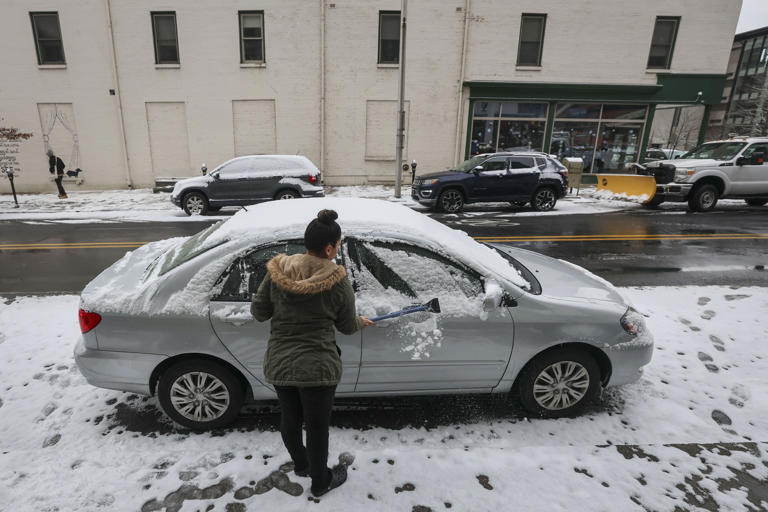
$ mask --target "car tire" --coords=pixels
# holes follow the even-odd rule
[[[516,207],[521,208],[525,207],[528,203],[527,201],[510,201],[510,204],[512,207]]]
[[[295,191],[290,189],[285,189],[277,192],[274,197],[275,200],[280,200],[295,199],[299,198],[299,194]]]
[[[208,212],[210,207],[206,196],[199,192],[191,192],[186,194],[182,200],[182,205],[184,212],[188,215],[204,215]]]
[[[747,205],[755,207],[758,207],[763,206],[768,203],[768,199],[746,199],[745,201]]]
[[[437,206],[439,210],[448,213],[459,213],[463,208],[465,203],[464,194],[458,189],[454,188],[450,188],[442,191],[438,197]]]
[[[158,400],[164,413],[175,422],[187,428],[195,430],[203,430],[222,427],[232,423],[238,415],[244,399],[244,391],[241,383],[231,370],[222,364],[204,359],[194,359],[176,363],[165,370],[158,380],[157,391]],[[211,389],[205,393],[206,388]]]
[[[656,208],[661,204],[664,202],[664,196],[660,197],[656,195],[655,194],[649,201],[642,203],[642,206],[649,209]]]
[[[547,187],[539,187],[534,193],[530,202],[532,208],[536,211],[549,211],[553,209],[557,202],[557,194],[554,188],[546,186]]]
[[[719,198],[719,192],[716,186],[712,184],[703,184],[694,188],[688,200],[688,206],[690,210],[698,212],[703,212],[711,210],[715,207]]]
[[[568,417],[578,415],[587,405],[598,397],[601,387],[599,367],[593,357],[585,351],[575,348],[565,348],[546,353],[532,360],[521,373],[519,382],[520,398],[523,406],[532,416],[546,418]],[[562,377],[556,382],[558,373]],[[568,388],[567,394],[562,392]]]

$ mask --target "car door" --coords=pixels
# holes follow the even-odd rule
[[[481,164],[482,170],[476,173],[473,182],[471,200],[480,201],[493,201],[498,200],[504,196],[503,185],[504,187],[503,179],[507,172],[507,168],[508,164],[507,157],[494,157],[487,160]]]
[[[279,187],[279,183],[287,167],[289,167],[288,163],[280,159],[266,156],[258,156],[253,158],[248,178],[248,183],[249,195],[253,202],[259,201],[272,200]]]
[[[747,147],[741,156],[747,161],[742,166],[735,166],[731,192],[733,194],[748,195],[759,195],[768,194],[768,165],[765,164],[768,159],[768,143],[757,143]],[[763,153],[763,164],[750,163],[753,153]]]
[[[263,359],[270,333],[270,322],[257,322],[250,313],[250,299],[267,273],[266,264],[271,258],[280,253],[293,254],[306,252],[302,241],[296,240],[260,247],[237,259],[230,266],[220,277],[214,287],[214,294],[209,307],[210,322],[216,334],[227,349],[254,377],[267,386],[263,372]],[[361,351],[361,336],[359,332],[348,336],[336,332],[337,344],[341,350],[342,366],[343,370],[341,380],[337,388],[337,393],[348,393],[353,392],[357,378]]]
[[[498,384],[506,368],[511,354],[514,330],[512,318],[506,308],[495,308],[490,311],[483,311],[483,280],[475,271],[436,253],[416,245],[393,241],[348,240],[345,259],[355,289],[359,314],[374,316],[391,312],[413,304],[422,304],[436,297],[440,303],[441,313],[417,313],[379,322],[363,331],[362,356],[356,393],[406,393],[415,394],[427,391],[454,390],[469,390],[486,391]]]
[[[513,156],[509,158],[509,172],[504,179],[505,200],[530,199],[538,184],[541,173],[542,172],[536,160],[540,160],[540,164],[546,167],[547,164],[545,159],[531,156]]]
[[[209,185],[209,197],[213,203],[219,203],[231,205],[251,204],[252,193],[249,189],[249,177],[253,172],[254,158],[239,158],[223,165],[223,166],[212,173],[214,179]]]

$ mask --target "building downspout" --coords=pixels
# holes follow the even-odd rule
[[[122,142],[121,148],[125,170],[125,175],[126,183],[129,189],[133,189],[133,182],[130,170],[130,163],[127,148],[127,142],[120,86],[114,35],[111,11],[111,0],[105,0],[105,5],[110,36],[109,40],[112,57],[112,68],[113,78],[115,85],[115,92],[117,99],[118,114],[120,122],[119,125]]]
[[[324,181],[326,172],[325,151],[325,94],[326,86],[325,82],[326,78],[325,65],[326,48],[325,35],[326,13],[326,5],[325,0],[320,0],[321,8],[320,43],[320,163],[320,168]]]
[[[461,58],[460,71],[458,80],[457,111],[455,138],[454,165],[458,164],[460,159],[461,143],[460,139],[462,122],[463,106],[463,87],[466,62],[466,50],[469,26],[469,13],[471,0],[465,0],[464,13],[464,27],[462,41]]]

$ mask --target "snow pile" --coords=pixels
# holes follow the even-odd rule
[[[765,435],[768,430],[768,346],[758,341],[768,337],[768,292],[765,288],[693,287],[623,289],[648,315],[648,328],[657,336],[654,357],[640,382],[606,392],[602,403],[574,419],[547,420],[527,419],[519,409],[503,401],[433,397],[424,401],[381,399],[337,405],[330,435],[330,464],[345,450],[355,454],[347,483],[310,505],[315,511],[447,510],[508,511],[512,502],[519,510],[764,510],[764,490],[768,475]],[[195,434],[176,429],[157,411],[157,400],[88,386],[74,364],[71,350],[80,334],[77,322],[77,296],[19,297],[0,305],[0,490],[2,508],[9,510],[190,510],[306,510],[310,480],[298,477],[285,464],[289,459],[278,433],[279,413],[271,407],[245,413],[236,427],[218,432]]]
[[[590,191],[589,194],[594,198],[604,200],[624,200],[639,203],[643,203],[648,201],[649,197],[647,194],[637,195],[629,195],[625,193],[617,193],[605,189],[599,190]]]
[[[243,326],[247,323],[255,321],[251,313],[250,308],[250,302],[245,303],[229,303],[222,307],[214,309],[211,316],[217,320],[230,323],[237,327]]]

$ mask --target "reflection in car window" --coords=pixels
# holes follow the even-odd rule
[[[747,144],[744,142],[722,142],[720,143],[707,143],[699,146],[679,157],[683,159],[703,159],[730,160]]]
[[[212,300],[217,301],[241,302],[250,300],[251,294],[256,293],[259,286],[267,274],[266,263],[275,256],[282,253],[290,255],[305,252],[304,242],[300,241],[289,241],[256,250],[234,261],[230,266],[219,278],[214,286],[215,291],[219,289]]]
[[[753,144],[747,148],[744,152],[742,156],[746,157],[750,157],[754,152],[763,152],[765,157],[768,157],[768,144]]]
[[[510,158],[510,169],[529,169],[534,167],[534,159],[531,157],[514,156]]]
[[[219,221],[219,222],[196,234],[165,254],[160,265],[159,275],[163,275],[169,271],[205,252],[229,240],[225,239],[216,244],[206,246],[205,242],[209,236],[215,232],[225,221]]]

